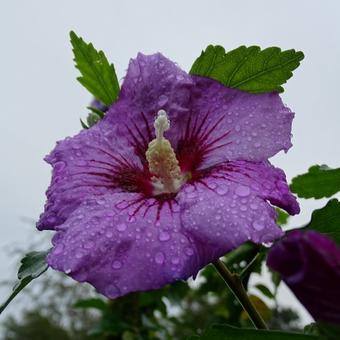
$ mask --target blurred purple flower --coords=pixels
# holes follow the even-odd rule
[[[256,95],[225,87],[214,80],[189,75],[160,54],[148,56],[140,54],[130,64],[117,102],[112,105],[102,120],[91,128],[60,142],[45,160],[53,166],[52,182],[47,192],[47,203],[38,223],[38,229],[52,229],[56,231],[48,261],[52,267],[68,274],[77,280],[90,282],[100,292],[111,298],[131,292],[158,288],[177,279],[185,279],[197,273],[202,267],[248,240],[260,243],[272,241],[283,235],[276,223],[276,212],[269,202],[285,209],[292,214],[299,213],[299,206],[289,191],[283,171],[272,166],[267,159],[280,151],[289,149],[293,114],[282,102],[277,93]]]
[[[289,233],[286,237],[273,246],[268,255],[267,263],[270,268],[280,273],[284,281],[290,288],[296,296],[317,321],[321,321],[340,324],[340,249],[335,242],[326,236],[316,232],[310,231],[305,232],[297,230]]]

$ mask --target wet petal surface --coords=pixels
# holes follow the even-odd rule
[[[179,208],[173,201],[171,205],[165,202],[160,211],[158,202],[153,199],[146,200],[135,194],[118,193],[114,195],[108,195],[85,201],[77,210],[73,212],[64,224],[57,228],[57,233],[53,240],[54,247],[48,258],[48,263],[55,269],[65,272],[76,280],[89,282],[100,292],[110,298],[114,298],[133,291],[155,289],[175,280],[180,279],[185,279],[194,274],[200,269],[198,260],[194,254],[194,247],[188,237],[181,232],[179,212]]]

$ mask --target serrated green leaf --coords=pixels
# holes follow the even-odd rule
[[[97,99],[109,107],[117,99],[119,92],[119,84],[113,64],[109,63],[103,51],[97,51],[91,43],[86,43],[82,38],[77,36],[72,30],[70,33],[71,43],[73,47],[74,59],[75,63],[81,74],[81,76],[77,78],[80,83]]]
[[[254,286],[263,294],[270,299],[274,299],[275,297],[271,291],[270,292],[269,288],[262,284],[258,284]]]
[[[243,339],[252,340],[261,340],[265,339],[272,340],[314,340],[319,339],[317,336],[298,333],[292,333],[280,331],[258,330],[255,329],[237,328],[227,325],[214,325],[206,330],[205,330],[201,336],[194,336],[188,339],[213,340],[245,340]]]
[[[313,211],[312,215],[311,220],[308,225],[303,229],[307,230],[312,230],[317,231],[328,236],[334,240],[340,247],[340,202],[336,199],[331,199],[323,208]]]
[[[263,50],[257,46],[241,46],[233,50],[226,53],[224,47],[209,45],[195,61],[190,71],[190,74],[212,78],[231,88],[235,88],[252,93],[277,92],[283,92],[282,86],[292,75],[292,71],[300,65],[300,61],[304,58],[304,54],[300,51],[290,50],[282,51],[277,47],[270,47]]]
[[[293,178],[292,183],[290,187],[292,191],[302,198],[314,198],[318,199],[320,198],[329,197],[340,191],[340,168],[332,169],[325,165],[315,165],[309,168],[308,173],[303,174]]]
[[[0,315],[9,304],[16,296],[18,294],[34,279],[38,277],[42,274],[48,269],[48,265],[46,261],[46,257],[50,250],[38,252],[34,251],[27,254],[25,256],[21,261],[21,265],[18,271],[18,277],[19,281],[14,287],[12,292],[5,302],[0,306]]]

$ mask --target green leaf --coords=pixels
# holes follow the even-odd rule
[[[296,52],[294,49],[283,51],[277,47],[270,47],[263,50],[257,46],[241,46],[233,50],[226,53],[224,47],[209,45],[195,61],[190,71],[190,74],[212,78],[231,88],[235,88],[252,93],[277,92],[283,92],[282,86],[292,75],[292,71],[300,65],[300,61],[304,58],[304,54],[300,51]]]
[[[293,178],[292,183],[290,187],[292,191],[302,198],[314,198],[318,199],[320,198],[329,197],[340,191],[340,168],[332,169],[325,165],[315,165],[309,168],[308,173],[303,174]]]
[[[189,339],[212,340],[245,340],[243,339],[252,340],[261,340],[265,339],[272,340],[314,340],[319,339],[317,336],[298,333],[291,333],[280,331],[259,330],[253,329],[237,328],[227,325],[213,325],[213,326],[204,331],[201,336],[194,336]]]
[[[18,271],[18,277],[19,281],[14,287],[12,292],[5,302],[0,306],[0,315],[9,304],[16,296],[18,294],[34,279],[38,277],[42,274],[48,269],[48,265],[46,261],[46,257],[50,250],[46,251],[42,251],[40,252],[34,251],[27,254],[25,256],[21,261],[21,265]]]
[[[304,327],[304,333],[307,334],[319,335],[320,339],[329,340],[336,340],[340,339],[340,325],[332,324],[318,321],[310,324]]]
[[[85,124],[81,118],[80,121],[82,128],[87,129],[89,129],[89,126],[86,125],[86,122]]]
[[[271,275],[271,279],[274,285],[275,291],[277,291],[277,289],[279,286],[281,282],[281,276],[278,272],[272,271],[270,271]],[[276,295],[275,293],[274,295]]]
[[[326,235],[332,238],[340,247],[340,202],[336,199],[331,199],[324,207],[320,209],[315,210],[312,214],[311,220],[308,225],[303,230],[314,230]]]
[[[278,224],[282,226],[287,224],[289,219],[290,215],[281,209],[280,208],[276,208],[277,216],[277,221],[276,219],[277,224]]]
[[[318,321],[316,324],[318,328],[320,333],[323,337],[324,339],[331,340],[339,340],[340,338],[340,325],[338,324],[332,324]]]
[[[81,74],[82,75],[76,79],[97,99],[108,106],[115,102],[119,93],[119,85],[113,64],[109,63],[103,51],[97,51],[91,43],[87,44],[82,38],[77,36],[72,30],[70,33],[71,43],[73,47],[74,59],[75,63]]]
[[[107,311],[108,309],[108,305],[104,300],[97,298],[93,298],[89,299],[85,299],[77,301],[74,305],[74,308],[88,309],[90,308],[97,309],[103,311]]]
[[[274,299],[275,297],[271,291],[270,292],[269,288],[262,284],[258,284],[254,286],[264,295],[270,299]]]
[[[100,115],[100,118],[103,118],[105,114],[104,113],[104,112],[94,107],[90,106],[88,106],[87,109],[89,109],[92,113],[96,113],[99,117]]]
[[[96,113],[90,113],[88,116],[86,122],[87,120],[88,127],[90,127],[94,126],[97,122],[101,120],[101,117]]]

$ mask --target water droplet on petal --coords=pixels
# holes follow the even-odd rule
[[[191,256],[195,253],[194,252],[192,248],[186,248],[185,253],[186,255]]]
[[[122,232],[126,230],[127,226],[125,223],[121,223],[119,224],[118,224],[116,228],[117,228],[118,231]]]
[[[93,248],[93,247],[95,243],[93,241],[89,241],[85,243],[84,246],[85,249],[89,249]]]
[[[224,185],[219,185],[217,189],[216,188],[216,192],[220,195],[224,195],[228,192],[229,188],[226,185],[222,184]]]
[[[177,257],[173,257],[171,260],[171,263],[174,264],[178,264],[180,261],[181,260]]]
[[[159,235],[159,240],[162,241],[168,241],[170,239],[170,235],[169,233],[165,231],[161,231]]]
[[[65,168],[66,164],[66,163],[62,161],[57,161],[59,162],[55,163],[54,168],[54,170],[59,171],[63,170]]]
[[[112,231],[108,230],[110,231],[107,231],[105,235],[106,235],[107,238],[111,238],[113,235]]]
[[[235,127],[235,131],[238,132],[242,129],[241,128],[240,125],[236,125]]]
[[[166,104],[167,104],[168,100],[168,97],[165,95],[161,95],[158,99],[158,105],[162,107],[163,106]]]
[[[54,249],[54,255],[58,255],[62,253],[64,248],[65,247],[61,244],[58,244]]]
[[[241,185],[237,187],[235,191],[236,194],[241,197],[245,197],[249,195],[250,194],[250,190],[249,187]]]
[[[162,252],[158,252],[157,254],[156,252],[155,258],[155,262],[158,264],[163,264],[165,259],[165,257],[163,253]]]
[[[253,203],[251,205],[250,203],[250,208],[253,210],[257,210],[258,206],[257,204]]]
[[[254,230],[255,229],[259,231],[263,229],[264,228],[264,224],[259,221],[256,221],[254,222],[253,223]]]
[[[105,295],[112,299],[115,298],[120,295],[120,291],[117,286],[116,286],[112,284],[108,285],[105,289]]]
[[[113,260],[112,267],[114,269],[120,269],[122,267],[122,263],[120,261],[116,260],[114,262]]]

